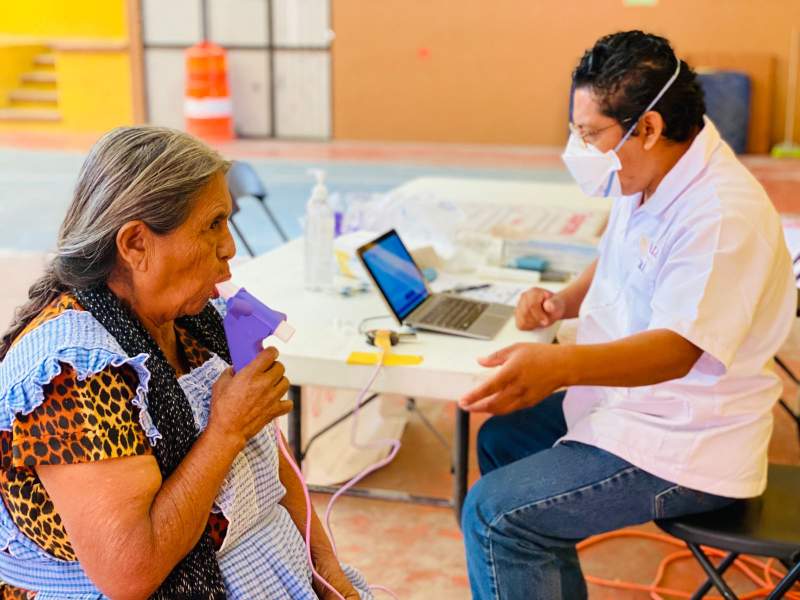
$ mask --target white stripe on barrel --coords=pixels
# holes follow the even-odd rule
[[[185,98],[184,107],[184,114],[186,118],[203,119],[231,117],[232,113],[232,103],[230,98]]]

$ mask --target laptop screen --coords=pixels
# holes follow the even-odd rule
[[[397,317],[401,321],[427,298],[429,294],[422,274],[396,232],[392,230],[377,239],[361,247],[358,252],[364,264],[371,274],[381,292]]]

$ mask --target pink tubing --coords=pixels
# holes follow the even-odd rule
[[[332,497],[329,502],[324,516],[329,538],[334,554],[338,558],[337,550],[330,522],[333,505],[341,495],[368,475],[388,464],[394,459],[399,450],[401,445],[399,440],[379,440],[366,444],[358,444],[355,439],[357,426],[357,416],[363,399],[371,388],[383,365],[382,357],[367,383],[357,397],[355,410],[353,414],[353,425],[351,431],[351,443],[358,448],[372,448],[390,445],[392,449],[389,455],[384,459],[368,467],[354,477],[338,490]],[[345,600],[343,596],[315,570],[311,554],[311,522],[312,508],[310,496],[306,482],[300,469],[285,446],[280,430],[276,426],[276,436],[279,449],[300,481],[305,498],[306,508],[305,543],[308,562],[313,575],[329,590],[333,592],[338,599]],[[396,600],[397,596],[388,588],[378,585],[370,585],[370,589],[384,592]]]
[[[313,575],[319,581],[329,590],[333,592],[338,599],[345,600],[343,596],[317,572],[313,564],[310,542],[311,538],[311,520],[312,510],[311,501],[307,486],[299,468],[284,445],[283,439],[279,428],[276,426],[276,438],[280,450],[301,483],[305,498],[306,508],[305,539],[306,551],[308,563]]]

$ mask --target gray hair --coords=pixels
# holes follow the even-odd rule
[[[47,266],[44,275],[29,288],[29,301],[17,309],[14,320],[0,341],[0,361],[4,358],[14,340],[39,313],[63,293],[72,289],[88,289],[106,281],[116,263],[116,234],[125,223],[139,219],[158,235],[167,234],[181,225],[188,217],[195,199],[216,172],[226,172],[230,165],[216,152],[197,139],[183,132],[166,128],[139,126],[117,128],[107,133],[92,147],[81,169],[70,206],[60,228],[55,256]]]

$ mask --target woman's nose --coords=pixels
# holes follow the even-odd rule
[[[222,239],[218,247],[218,254],[220,259],[227,260],[232,259],[236,252],[236,245],[227,222],[225,224],[223,239]]]

